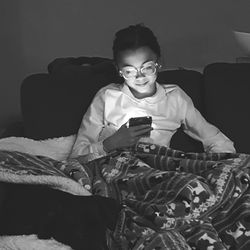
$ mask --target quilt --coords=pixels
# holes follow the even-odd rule
[[[77,159],[69,161],[57,161],[45,156],[36,156],[16,151],[0,151],[0,181],[17,182],[30,182],[39,184],[44,181],[50,186],[64,191],[82,195],[94,194],[113,198],[119,201],[122,207],[115,229],[107,232],[107,244],[110,249],[203,249],[250,249],[250,195],[249,186],[250,156],[246,154],[234,153],[187,153],[154,144],[139,142],[135,147],[128,149],[114,152],[104,157],[85,163]]]
[[[120,201],[123,206],[115,230],[109,234],[109,249],[115,249],[238,249],[250,249],[250,195],[249,186],[250,156],[245,154],[219,153],[186,153],[161,146],[147,143],[138,143],[135,148],[105,157],[88,163],[85,167],[92,171],[92,193],[114,198]]]

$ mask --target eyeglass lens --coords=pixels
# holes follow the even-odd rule
[[[150,62],[138,70],[137,68],[131,67],[124,67],[121,71],[122,75],[126,78],[131,78],[136,77],[139,72],[144,75],[153,75],[156,71],[157,64],[153,62]]]

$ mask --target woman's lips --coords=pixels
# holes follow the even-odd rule
[[[146,83],[137,83],[136,86],[142,87],[147,85],[148,82],[144,82]]]

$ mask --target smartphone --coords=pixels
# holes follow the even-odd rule
[[[152,117],[150,116],[144,116],[142,117],[134,117],[129,119],[129,127],[134,126],[142,125],[147,124],[151,125],[152,123]]]
[[[145,125],[147,124],[151,126],[152,122],[152,117],[150,116],[144,116],[142,117],[134,117],[129,119],[129,127],[141,125]],[[149,132],[144,135],[148,137],[149,135],[150,137],[150,132]]]

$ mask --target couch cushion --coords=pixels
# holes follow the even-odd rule
[[[235,142],[236,151],[244,153],[250,153],[249,141],[250,137],[249,134],[250,122],[249,107],[246,101],[249,99],[250,87],[250,63],[214,63],[206,66],[204,70],[204,88],[207,119],[223,131],[229,138]]]
[[[115,75],[104,73],[107,71],[96,73],[90,70],[90,66],[71,66],[60,69],[54,74],[37,74],[31,75],[24,79],[21,86],[21,106],[25,129],[25,136],[32,139],[44,139],[70,135],[75,134],[78,130],[82,117],[98,89],[110,82],[113,82]]]

